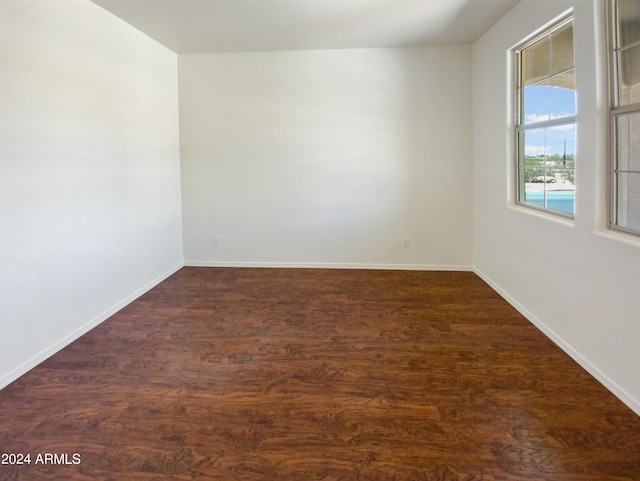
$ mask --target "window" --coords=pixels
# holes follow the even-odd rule
[[[610,0],[610,42],[611,68],[610,161],[609,175],[610,179],[610,227],[640,236],[640,2],[636,0]]]
[[[516,198],[518,204],[569,217],[574,215],[576,132],[576,97],[573,46],[573,20],[569,17],[555,24],[544,32],[515,49],[516,80],[516,163],[517,189]]]

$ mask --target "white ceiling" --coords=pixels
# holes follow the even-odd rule
[[[239,52],[248,51],[389,47],[420,45],[471,44],[520,0],[91,0],[177,53]]]

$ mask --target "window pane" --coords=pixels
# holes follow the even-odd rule
[[[550,102],[551,108],[551,118],[558,118],[576,115],[576,102],[575,79],[574,71],[573,69],[562,74],[557,75],[551,78]]]
[[[520,159],[521,161],[521,166],[528,167],[543,168],[545,160],[545,129],[533,129],[520,132],[520,140],[521,152],[524,157]]]
[[[524,117],[520,120],[523,124],[527,124],[549,120],[550,116],[551,90],[548,80],[546,80],[541,83],[524,87],[524,104],[522,113]]]
[[[575,213],[575,192],[572,190],[557,190],[553,189],[546,192],[547,208],[556,211],[572,215]]]
[[[546,174],[549,181],[546,186],[546,192],[547,208],[574,215],[574,203],[575,191],[574,182],[576,143],[576,124],[568,124],[545,129],[546,154]]]
[[[519,150],[520,154],[519,167],[520,181],[519,200],[528,204],[573,215],[575,191],[574,182],[575,176],[576,130],[575,123],[564,125],[519,131]]]
[[[617,174],[617,200],[616,198],[617,225],[631,229],[640,231],[640,174]]]
[[[554,87],[562,88],[573,91],[575,96],[575,73],[574,69],[572,69],[560,74],[554,75],[551,79],[551,85]]]
[[[568,124],[566,125],[556,126],[545,129],[545,148],[548,166],[563,168],[574,168],[576,148],[576,128],[575,124]]]
[[[522,51],[522,82],[524,86],[532,84],[550,76],[549,67],[550,40],[547,36]]]
[[[524,169],[523,174],[525,181],[525,188],[522,194],[520,201],[537,207],[544,208],[545,206],[545,197],[544,184],[531,182],[531,180],[538,177],[538,172],[531,169]]]
[[[616,126],[617,140],[616,145],[617,153],[617,170],[631,170],[640,171],[640,113],[636,113],[627,115],[616,117]]]
[[[575,76],[573,66],[573,27],[571,22],[521,51],[522,61],[522,83],[521,87],[522,103],[520,124],[528,124],[576,115]]]
[[[548,182],[541,182],[538,173],[535,169],[523,169],[521,175],[525,180],[525,185],[521,193],[520,201],[537,207],[544,208],[568,214],[573,215],[575,211],[575,191],[557,189],[554,183]]]
[[[551,36],[551,75],[558,73],[571,68],[574,66],[573,41],[573,27],[572,22],[555,31]]]
[[[619,53],[619,76],[618,80],[619,92],[620,97],[619,102],[622,105],[638,102],[640,102],[640,45],[624,50]]]
[[[637,0],[618,0],[618,7],[619,35],[619,45],[621,48],[640,41],[640,2]]]
[[[554,168],[559,170],[568,169],[573,169],[575,165],[576,141],[576,127],[574,123],[569,124],[545,128],[525,130],[519,133],[519,144],[521,148],[520,150],[522,157],[520,165],[527,168],[542,167],[549,169]]]

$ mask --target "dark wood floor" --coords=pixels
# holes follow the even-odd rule
[[[223,269],[185,268],[58,354],[0,392],[0,452],[31,454],[31,465],[0,465],[0,480],[246,480],[481,481],[619,481],[640,480],[640,419],[577,365],[472,273],[333,270]],[[38,454],[54,454],[71,464],[36,463]]]

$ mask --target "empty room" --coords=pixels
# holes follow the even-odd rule
[[[0,479],[4,481],[72,480],[637,481],[640,475],[640,0],[0,0]]]

